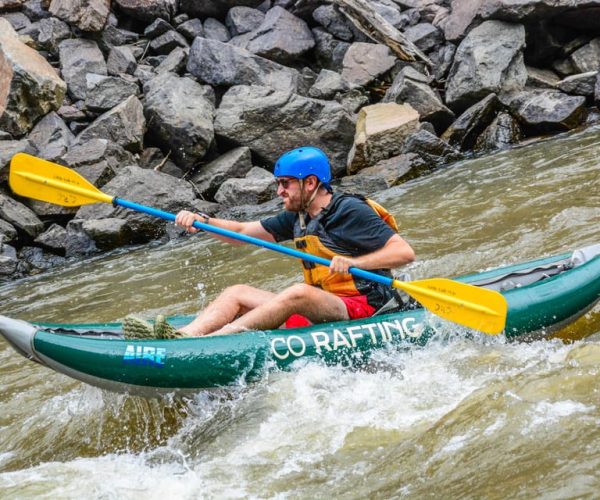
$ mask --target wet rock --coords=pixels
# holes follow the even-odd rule
[[[84,220],[81,225],[81,230],[94,242],[94,246],[99,250],[105,251],[121,247],[126,245],[134,239],[131,228],[127,220],[116,218],[109,218],[98,220]]]
[[[480,7],[485,0],[451,0],[451,13],[445,21],[443,27],[446,40],[456,42],[462,39],[466,34],[476,23],[476,19],[477,13]]]
[[[67,84],[69,94],[76,100],[83,100],[86,98],[87,85],[87,74],[92,73],[103,75],[107,75],[107,69],[104,57],[98,46],[94,41],[86,39],[68,39],[60,43],[59,48],[59,55],[62,75]]]
[[[337,180],[333,184],[333,188],[340,191],[357,194],[368,195],[387,189],[392,186],[381,174],[366,175],[361,170],[358,174],[347,176]]]
[[[405,139],[412,133],[417,131],[419,126],[419,113],[408,104],[400,105],[393,103],[381,103],[362,108],[359,112],[353,146],[348,156],[347,173],[351,175],[382,160],[398,155],[403,148]]]
[[[70,144],[74,142],[75,137],[59,115],[52,111],[39,121],[28,136],[30,141],[37,150],[37,155],[50,161],[55,161],[61,158],[66,152]]]
[[[168,55],[172,51],[179,47],[183,48],[187,48],[188,44],[184,36],[174,30],[172,30],[152,40],[150,44],[150,48],[155,54]]]
[[[422,159],[424,164],[428,166],[429,170],[433,170],[438,167],[444,165],[463,159],[464,155],[444,141],[428,131],[422,129],[409,136],[406,140],[402,149],[402,154],[414,154],[418,156]]]
[[[158,18],[144,29],[144,36],[149,39],[152,40],[164,34],[173,29],[173,26],[168,22],[161,18]]]
[[[0,277],[10,277],[16,273],[19,261],[17,257],[16,250],[12,247],[8,245],[0,243]]]
[[[136,20],[147,22],[151,22],[158,18],[162,18],[168,21],[177,13],[178,0],[113,0],[122,12]]]
[[[181,73],[185,68],[187,61],[187,53],[190,52],[186,49],[176,48],[157,66],[156,70],[156,74],[159,75],[169,72],[174,73]]]
[[[441,139],[447,142],[452,146],[462,151],[470,149],[473,147],[479,135],[490,125],[502,106],[498,98],[495,94],[490,94],[480,102],[470,107],[462,114],[457,119],[442,135]]]
[[[571,54],[570,59],[577,73],[586,73],[600,70],[600,37],[592,40],[588,43]]]
[[[110,10],[110,0],[88,0],[84,2],[80,0],[52,0],[49,7],[49,11],[55,16],[85,32],[97,32],[101,31],[106,23]]]
[[[139,85],[133,79],[114,76],[109,76],[89,74],[87,78],[87,87],[85,103],[85,107],[89,110],[96,112],[103,112],[113,108],[123,102],[131,96],[137,96],[140,92]]]
[[[215,112],[213,104],[206,98],[202,86],[190,78],[177,76],[171,73],[166,73],[151,80],[144,85],[145,100],[144,105],[144,113],[149,126],[149,132],[160,146],[171,152],[171,157],[176,164],[187,169],[192,168],[199,160],[203,158],[214,139],[213,123]]]
[[[2,14],[3,18],[10,23],[14,30],[18,32],[25,29],[29,27],[32,23],[28,17],[24,13],[20,12],[10,12]]]
[[[44,228],[42,221],[38,218],[34,212],[21,203],[1,193],[0,194],[0,218],[9,223],[33,239],[40,234]]]
[[[63,159],[65,165],[74,169],[97,187],[101,187],[113,178],[119,170],[128,165],[135,165],[136,161],[133,155],[114,142],[104,139],[91,139],[91,140],[72,145]]]
[[[413,43],[423,52],[428,52],[443,43],[444,41],[442,32],[430,23],[420,23],[406,29],[404,33],[407,39]]]
[[[243,204],[259,204],[270,200],[276,196],[277,188],[273,174],[259,167],[253,167],[246,175],[244,179],[231,178],[224,181],[215,195],[215,201],[226,206],[231,206]]]
[[[131,75],[134,73],[137,66],[137,62],[130,47],[126,46],[120,46],[118,47],[113,47],[110,51],[107,61],[107,71],[109,75],[117,76],[123,74],[127,74]]]
[[[230,9],[227,14],[225,22],[231,36],[237,36],[255,30],[261,25],[265,18],[265,14],[259,10],[243,6],[237,6]]]
[[[18,153],[23,152],[30,154],[35,154],[37,151],[31,142],[27,139],[20,140],[6,140],[0,141],[0,182],[4,182],[8,179],[9,167],[10,162],[13,156]]]
[[[595,84],[597,79],[598,71],[591,71],[591,72],[574,75],[568,77],[560,81],[556,86],[563,92],[573,95],[585,96],[591,99],[594,97]]]
[[[321,67],[334,71],[339,72],[343,69],[343,61],[346,51],[351,47],[349,43],[339,41],[334,36],[319,28],[317,28],[312,30],[316,45],[314,50],[316,59]]]
[[[177,31],[183,35],[189,42],[193,42],[194,39],[199,36],[204,36],[204,31],[202,23],[200,19],[194,18],[196,19],[191,19],[181,24],[177,27]]]
[[[136,166],[127,166],[121,170],[117,176],[104,186],[104,190],[116,196],[148,206],[175,213],[183,209],[201,211],[200,205],[190,184],[166,174],[152,170],[142,169]],[[96,204],[81,207],[77,214],[77,219],[92,220],[98,220],[112,218],[124,219],[130,231],[130,239],[126,244],[147,242],[160,237],[165,233],[165,226],[167,222],[151,216],[107,204]]]
[[[27,274],[34,275],[65,264],[65,260],[64,257],[44,252],[42,248],[25,246],[18,253],[19,262],[17,270],[19,274]]]
[[[61,42],[66,39],[71,37],[71,31],[68,25],[57,18],[51,17],[52,18],[43,19],[31,25],[29,29],[23,31],[22,34],[29,35],[36,41],[36,48],[47,51],[54,55],[58,54],[58,48]]]
[[[393,68],[396,62],[396,58],[388,47],[383,45],[377,44],[357,42],[352,44],[346,52],[343,61],[343,65],[342,76],[348,81],[353,84],[361,86],[367,85],[385,74]]]
[[[358,180],[361,177],[373,178],[373,177],[381,179],[390,187],[402,182],[406,181],[417,176],[421,169],[425,169],[427,166],[423,159],[415,154],[409,153],[394,156],[390,158],[378,161],[375,165],[363,169],[354,176],[349,176],[343,179],[354,179]]]
[[[99,44],[100,48],[105,51],[109,51],[113,47],[134,44],[139,40],[140,36],[138,33],[123,29],[116,26],[108,25],[101,33]]]
[[[67,230],[58,224],[52,224],[49,228],[37,237],[34,241],[36,244],[58,255],[65,256],[68,239]]]
[[[2,247],[2,244],[11,242],[17,238],[17,230],[13,225],[6,221],[0,218],[0,247]]]
[[[239,147],[231,150],[212,161],[204,166],[191,178],[191,182],[195,185],[199,193],[204,197],[209,199],[213,199],[215,194],[221,185],[229,178],[243,178],[252,168],[251,153],[249,147]]]
[[[325,69],[323,69],[319,74],[317,79],[308,92],[308,96],[320,99],[331,99],[338,93],[350,90],[350,84],[345,80],[343,76],[336,72]]]
[[[509,113],[501,112],[487,128],[478,138],[474,147],[475,151],[492,151],[509,147],[519,142],[522,138],[522,131],[517,121]]]
[[[313,11],[312,15],[313,19],[329,33],[339,40],[350,42],[354,40],[354,30],[350,21],[333,5],[322,5]]]
[[[443,132],[452,122],[454,118],[454,113],[444,105],[437,92],[430,87],[428,78],[411,67],[407,66],[401,70],[395,78],[391,86],[387,91],[382,101],[385,102],[395,102],[399,104],[409,104],[418,111],[421,120],[432,123],[438,133]]]
[[[204,18],[211,16],[224,19],[230,8],[237,6],[246,6],[254,8],[259,6],[264,0],[212,0],[208,1],[188,0],[180,0],[179,5],[180,11],[184,12],[189,15]]]
[[[527,77],[527,73],[523,60],[522,50],[525,44],[525,31],[522,25],[515,25],[500,21],[487,21],[470,32],[457,49],[454,62],[450,71],[446,88],[446,102],[450,108],[461,111],[474,104],[487,95],[493,93],[523,90]]]
[[[211,85],[219,86],[250,85],[269,86],[275,89],[290,91],[297,88],[299,75],[297,71],[252,54],[245,50],[213,40],[209,40],[202,38],[197,38],[192,45],[188,59],[187,70],[201,81]]]
[[[203,27],[204,35],[205,39],[220,41],[218,42],[226,43],[232,38],[226,26],[215,18],[209,18],[204,21]]]
[[[339,175],[345,170],[346,156],[354,134],[354,123],[348,112],[339,103],[303,97],[290,92],[277,91],[267,87],[247,86],[238,86],[232,88],[224,95],[215,120],[215,131],[217,135],[239,146],[247,146],[264,161],[273,164],[285,150],[309,144],[321,148],[330,158],[334,175]]]
[[[82,132],[78,135],[77,140],[81,143],[96,138],[102,138],[110,140],[120,145],[125,149],[132,152],[140,152],[143,146],[143,138],[146,126],[143,110],[143,106],[137,97],[131,96],[123,102],[100,116]]]
[[[558,91],[544,90],[534,90],[521,92],[505,97],[504,101],[519,118],[528,134],[538,134],[556,131],[563,131],[572,129],[580,125],[585,120],[587,113],[585,106],[585,98],[581,96],[569,96]]]
[[[94,242],[83,230],[82,226],[85,221],[81,219],[74,219],[69,221],[66,227],[68,237],[65,250],[65,255],[67,258],[72,257],[77,257],[89,255],[97,252],[97,248]]]
[[[269,10],[260,26],[254,31],[251,39],[248,43],[247,48],[252,53],[283,64],[288,64],[296,60],[315,46],[315,41],[307,24],[302,20],[281,7],[276,6]]]
[[[452,64],[457,47],[452,44],[446,44],[438,50],[431,54],[430,57],[434,66],[433,69],[433,76],[436,81],[443,81],[447,76]]]
[[[56,72],[39,53],[20,42],[14,30],[8,22],[0,18],[0,89],[0,128],[8,132],[15,137],[20,137],[31,129],[37,120],[49,112],[57,109],[62,105],[66,91],[66,83],[60,79]]]
[[[47,0],[31,0],[21,1],[17,0],[13,3],[16,6],[22,5],[22,11],[30,20],[34,21],[38,21],[42,19],[47,18],[51,16],[51,14],[48,10],[48,4]],[[12,0],[8,0],[10,6],[11,1]]]
[[[564,77],[574,74],[578,72],[573,64],[570,59],[561,59],[553,62],[552,65],[552,69],[560,75]]]
[[[533,88],[545,88],[556,89],[560,80],[560,78],[554,72],[550,70],[531,67],[527,67],[528,77],[526,83],[527,86]]]

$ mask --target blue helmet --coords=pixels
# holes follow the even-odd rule
[[[318,148],[310,146],[304,146],[289,151],[283,154],[276,162],[274,172],[275,177],[281,177],[285,176],[299,179],[303,179],[311,175],[316,176],[323,185],[328,189],[330,189],[329,183],[331,179],[331,170],[329,160],[325,153]]]

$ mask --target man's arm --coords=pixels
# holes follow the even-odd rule
[[[356,267],[364,270],[385,269],[389,269],[405,265],[415,260],[415,253],[411,246],[402,238],[398,234],[393,234],[382,248],[370,253],[357,257],[352,258],[341,256],[336,256],[332,259],[329,272],[348,273],[349,267]]]
[[[274,238],[262,225],[260,221],[244,222],[208,217],[185,210],[179,212],[176,216],[175,223],[179,226],[184,228],[191,233],[195,233],[199,230],[192,226],[193,222],[197,221],[248,236],[271,242],[275,242]],[[245,244],[244,242],[212,233],[208,233],[220,240],[237,246]]]

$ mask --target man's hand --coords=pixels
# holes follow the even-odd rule
[[[193,228],[193,223],[196,221],[203,223],[207,223],[207,217],[189,211],[183,210],[176,215],[175,222],[177,226],[183,227],[186,231],[190,233],[195,233],[199,231],[194,226]]]
[[[344,274],[348,274],[348,269],[351,267],[358,267],[356,263],[355,259],[350,258],[341,256],[334,256],[331,261],[329,268],[330,274],[337,273]]]

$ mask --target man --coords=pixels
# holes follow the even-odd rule
[[[158,337],[193,336],[231,334],[246,330],[274,329],[284,325],[289,328],[324,322],[362,318],[370,316],[394,295],[392,289],[377,283],[353,277],[348,271],[351,266],[391,276],[390,268],[408,264],[414,260],[415,254],[410,245],[397,234],[394,219],[381,207],[377,206],[393,223],[386,222],[364,198],[342,194],[334,194],[330,186],[331,174],[328,157],[319,149],[314,147],[301,147],[285,153],[276,163],[274,171],[278,186],[277,194],[282,198],[285,210],[278,215],[258,221],[244,222],[213,218],[187,211],[178,212],[175,223],[192,233],[198,231],[191,225],[197,221],[271,242],[279,242],[293,239],[298,250],[331,259],[329,268],[306,261],[302,261],[305,284],[296,284],[278,293],[261,290],[248,285],[234,285],[225,290],[190,323],[177,331],[167,325],[162,317],[158,317],[154,329]],[[125,330],[131,330],[131,336],[138,336],[135,329],[148,330],[150,325],[139,325],[140,319],[126,319]],[[223,236],[213,235],[222,240],[235,245],[244,243]]]

